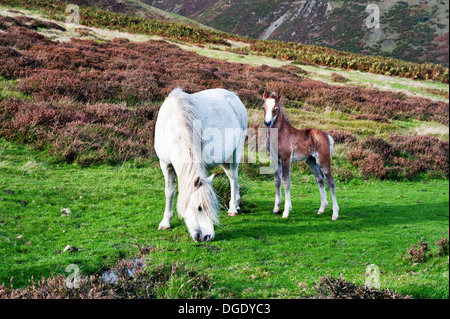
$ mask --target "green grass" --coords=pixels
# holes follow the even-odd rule
[[[16,87],[18,83],[18,80],[8,80],[1,76],[0,77],[0,101],[5,98],[14,98],[27,100],[30,99],[29,97],[20,92],[16,90]]]
[[[341,275],[348,280],[363,285],[367,265],[374,264],[380,266],[382,287],[418,298],[448,298],[448,257],[434,257],[423,264],[413,265],[404,259],[407,249],[423,237],[435,249],[434,241],[439,239],[441,234],[447,234],[449,222],[449,181],[435,180],[413,182],[369,181],[354,180],[338,184],[337,195],[341,210],[339,220],[332,222],[330,209],[323,215],[315,214],[319,206],[319,193],[311,175],[292,175],[292,193],[293,210],[288,220],[272,214],[274,195],[272,178],[251,180],[241,175],[252,187],[244,198],[245,204],[252,212],[231,218],[224,212],[220,213],[221,225],[216,227],[216,238],[213,242],[196,244],[191,239],[184,222],[174,217],[171,230],[157,231],[164,207],[164,184],[161,171],[153,163],[139,169],[128,163],[118,167],[102,166],[86,168],[65,164],[53,165],[47,155],[29,150],[25,147],[0,140],[0,282],[8,283],[12,276],[15,287],[25,286],[32,275],[36,279],[64,273],[68,264],[77,264],[83,274],[101,273],[120,258],[133,256],[141,245],[155,247],[149,259],[154,263],[178,261],[187,263],[201,273],[207,274],[216,283],[213,292],[214,297],[261,298],[295,298],[315,295],[314,286],[322,275]],[[76,246],[79,252],[60,252],[68,245]],[[69,208],[72,212],[67,216],[62,216],[61,208]],[[12,190],[15,194],[8,194],[4,190]]]

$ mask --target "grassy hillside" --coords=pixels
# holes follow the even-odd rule
[[[237,1],[219,0],[203,2],[181,1],[154,1],[146,0],[145,2],[165,10],[175,12],[220,30],[257,38],[265,37],[270,39],[295,42],[329,47],[341,51],[347,51],[375,55],[382,55],[420,63],[428,62],[442,64],[448,67],[448,46],[449,18],[448,3],[440,0],[424,1],[315,1],[251,1],[243,0]],[[364,11],[368,4],[378,4],[380,9],[380,29],[367,29],[363,23],[369,14]]]
[[[173,88],[179,86],[190,92],[216,87],[222,87],[235,91],[249,108],[260,108],[264,88],[282,92],[286,104],[300,121],[298,125],[318,125],[323,129],[334,130],[334,137],[345,144],[342,155],[343,167],[355,171],[352,175],[359,175],[372,165],[379,167],[378,178],[413,178],[424,173],[448,175],[447,153],[448,142],[438,143],[439,136],[416,136],[416,129],[426,122],[433,126],[448,126],[448,102],[408,96],[398,93],[351,86],[337,86],[299,76],[300,69],[293,65],[277,68],[265,66],[252,66],[208,59],[168,43],[157,41],[138,43],[116,40],[98,43],[98,40],[79,40],[68,43],[58,43],[36,33],[18,16],[3,19],[9,22],[27,26],[11,27],[0,37],[0,41],[4,46],[0,73],[7,81],[10,91],[1,103],[4,115],[1,135],[10,139],[31,144],[38,149],[49,150],[57,161],[74,161],[84,166],[94,163],[117,163],[134,158],[140,160],[152,155],[152,132],[158,105]],[[351,156],[353,149],[360,152],[360,156],[375,153],[373,162],[361,162],[357,155]],[[257,116],[250,121],[253,128],[261,125]],[[27,98],[17,101],[7,97],[22,96]],[[132,62],[123,58],[121,54],[134,57]],[[68,99],[73,103],[70,109],[65,108]],[[384,144],[377,140],[372,137],[387,140]],[[426,140],[425,147],[417,149]],[[47,29],[56,27],[50,24]]]
[[[242,41],[251,45],[244,49],[244,53],[248,51],[263,55],[285,60],[294,60],[301,63],[314,64],[381,74],[398,76],[416,79],[433,80],[448,83],[449,77],[449,69],[438,65],[409,63],[396,59],[366,56],[328,49],[322,47],[306,46],[290,42],[268,41],[257,41],[221,32],[215,32],[183,25],[135,17],[127,15],[103,11],[89,7],[82,6],[80,10],[81,19],[84,25],[100,27],[142,34],[163,36],[178,41],[200,44],[222,44],[230,47],[230,41]],[[65,12],[66,4],[60,1],[38,0],[28,1],[14,0],[12,1],[0,1],[0,3],[11,5],[21,5],[27,8],[38,8],[47,12],[53,18],[65,21],[67,16]]]
[[[449,120],[448,99],[433,93],[434,99],[396,91],[391,86],[380,91],[375,87],[356,85],[354,77],[346,83],[332,72],[348,78],[353,72],[300,64],[259,55],[250,49],[254,42],[222,33],[84,8],[81,27],[63,23],[63,6],[54,1],[25,2],[34,10],[0,7],[0,218],[0,285],[0,297],[20,293],[9,288],[10,278],[15,288],[25,287],[31,278],[58,276],[52,287],[63,287],[66,265],[77,264],[85,276],[101,274],[122,258],[133,258],[142,247],[147,247],[146,279],[160,276],[149,297],[182,298],[196,296],[198,291],[186,290],[185,282],[212,283],[200,287],[200,296],[216,298],[293,298],[318,297],[317,283],[326,275],[341,276],[358,285],[364,285],[367,264],[380,266],[382,287],[417,298],[448,298],[448,258],[435,242],[448,235]],[[192,243],[183,221],[174,220],[171,231],[156,231],[164,206],[163,177],[153,151],[153,130],[159,106],[170,91],[178,86],[190,93],[219,86],[235,91],[248,108],[250,129],[258,129],[262,122],[262,94],[265,88],[282,92],[284,104],[293,124],[298,127],[316,127],[328,131],[336,140],[333,162],[342,219],[333,224],[330,214],[318,215],[319,193],[312,175],[302,163],[292,166],[292,217],[285,221],[271,214],[274,196],[272,177],[258,174],[261,162],[240,165],[240,182],[250,189],[243,197],[244,207],[252,212],[228,219],[222,211],[215,241],[205,244]],[[430,250],[419,264],[408,251],[422,238],[429,243]],[[390,80],[390,76],[356,72],[372,83]],[[408,84],[434,88],[435,82],[408,80]],[[224,177],[221,169],[216,169],[216,190]],[[256,151],[246,144],[246,157]],[[58,296],[70,295],[64,287]]]

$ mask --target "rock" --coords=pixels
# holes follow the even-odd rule
[[[62,213],[67,214],[67,215],[71,213],[70,209],[68,208],[62,208],[61,211]]]

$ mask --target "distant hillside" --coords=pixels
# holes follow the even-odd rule
[[[213,28],[207,26],[183,16],[167,11],[162,10],[137,0],[62,0],[72,4],[85,5],[113,12],[121,13],[140,17],[178,23],[191,26],[199,27],[212,30]]]
[[[308,45],[292,42],[273,40],[259,40],[220,31],[213,31],[180,23],[169,22],[152,19],[142,18],[135,15],[114,12],[96,8],[96,3],[92,6],[80,5],[80,20],[83,25],[87,26],[104,28],[133,33],[163,37],[179,42],[200,45],[207,44],[217,46],[218,50],[239,52],[239,54],[251,54],[269,57],[294,63],[323,66],[345,70],[352,70],[388,76],[395,76],[420,80],[432,80],[447,84],[449,80],[449,68],[436,64],[420,64],[388,57],[373,56],[341,51],[321,46]],[[38,9],[41,13],[46,12],[52,20],[67,21],[67,1],[55,0],[0,0],[0,4],[15,8],[22,7],[26,9]],[[240,42],[237,49],[232,47]]]
[[[383,55],[420,63],[428,62],[449,65],[449,16],[448,1],[438,0],[420,0],[400,1],[396,0],[346,1],[324,1],[316,0],[298,1],[276,0],[163,0],[140,0],[145,3],[161,9],[179,14],[220,30],[258,38],[272,39],[324,46],[340,50],[373,55]],[[368,29],[364,23],[370,12],[365,11],[368,4],[378,4],[380,11],[380,28]]]

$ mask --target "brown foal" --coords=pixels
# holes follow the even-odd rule
[[[313,128],[301,129],[297,129],[291,125],[283,111],[280,104],[280,95],[275,93],[269,95],[266,90],[264,93],[264,124],[269,128],[268,139],[268,148],[275,169],[274,176],[274,180],[276,192],[274,214],[279,214],[282,197],[281,194],[281,184],[282,182],[285,194],[285,205],[282,217],[287,218],[292,208],[290,196],[290,167],[292,161],[306,161],[314,175],[320,191],[321,203],[318,214],[322,214],[328,205],[324,181],[324,176],[332,197],[333,211],[332,220],[338,219],[339,208],[335,194],[335,183],[332,175],[331,162],[331,155],[333,151],[334,140],[330,135],[318,129]],[[274,129],[278,131],[274,134]]]

